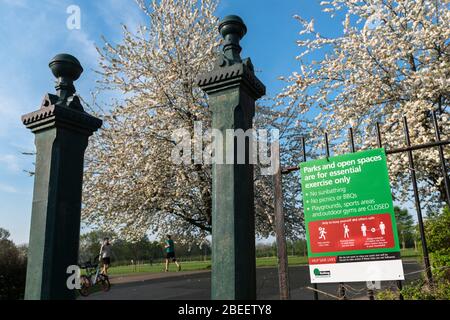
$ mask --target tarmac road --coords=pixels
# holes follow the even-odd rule
[[[80,300],[210,300],[210,283],[211,275],[209,271],[203,272],[190,272],[155,275],[142,275],[132,276],[128,278],[114,278],[110,281],[114,284],[109,292],[98,292],[93,294],[86,298],[80,298]],[[313,292],[306,287],[311,286],[309,277],[308,266],[296,266],[289,268],[289,274],[291,293],[291,299],[300,300],[313,300]],[[273,268],[257,268],[257,300],[275,300],[279,299],[278,290],[278,282],[277,269]],[[362,300],[367,299],[366,283],[347,283],[352,289],[347,293],[350,299]],[[318,289],[332,295],[337,296],[338,288],[338,284],[319,284]],[[422,269],[420,265],[414,262],[404,262],[404,270],[405,274],[418,271]],[[420,277],[420,273],[414,273],[406,276],[406,282],[416,279]],[[382,289],[389,287],[395,288],[396,282],[382,282]],[[319,300],[325,300],[334,299],[336,298],[323,294],[319,294]]]

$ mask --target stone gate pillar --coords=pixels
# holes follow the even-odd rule
[[[241,49],[239,43],[248,30],[239,16],[228,16],[220,23],[219,30],[225,41],[222,52],[214,68],[211,72],[200,77],[198,84],[209,96],[209,104],[212,110],[213,128],[221,131],[224,138],[224,163],[227,154],[234,155],[234,163],[213,164],[212,235],[212,299],[232,300],[236,299],[256,299],[255,227],[253,165],[249,160],[249,142],[245,143],[246,155],[246,160],[244,164],[239,164],[235,161],[238,157],[236,142],[225,139],[227,129],[237,130],[241,129],[245,131],[253,127],[253,119],[255,112],[255,101],[265,94],[265,87],[257,78],[254,73],[254,69],[250,59],[241,59],[240,55]]]
[[[53,74],[57,79],[57,95],[46,94],[38,111],[22,116],[22,123],[35,134],[35,144],[37,149],[29,248],[25,300],[75,299],[75,292],[68,289],[66,284],[69,274],[66,273],[67,267],[78,263],[78,257],[82,188],[84,153],[88,143],[88,137],[101,127],[102,121],[88,114],[84,111],[79,99],[75,94],[75,88],[72,81],[76,81],[84,70],[76,58],[67,54],[59,54],[48,64]]]

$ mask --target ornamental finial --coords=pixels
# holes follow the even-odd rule
[[[50,61],[49,66],[53,74],[58,80],[57,84],[55,87],[57,91],[57,95],[59,98],[59,102],[63,104],[67,104],[69,98],[75,94],[76,90],[73,84],[74,80],[75,81],[79,78],[83,71],[83,69],[78,59],[71,55],[67,54],[58,54]]]
[[[224,18],[221,22],[219,26],[219,31],[223,37],[225,41],[223,48],[223,52],[224,60],[226,59],[231,64],[238,62],[242,62],[240,55],[242,49],[239,43],[242,38],[244,37],[247,32],[247,28],[243,21],[239,16],[233,15],[229,15]]]

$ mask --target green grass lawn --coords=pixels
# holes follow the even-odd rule
[[[258,258],[256,259],[256,263],[257,267],[272,267],[277,266],[277,257],[269,257],[265,258]],[[300,265],[304,265],[308,263],[308,259],[307,257],[299,256],[289,256],[288,258],[288,262],[290,266]]]
[[[157,273],[164,272],[165,267],[163,263],[154,263],[153,265],[147,264],[123,266],[114,266],[114,262],[112,266],[109,270],[109,275],[116,276],[132,275],[142,273]],[[182,267],[182,271],[194,271],[207,270],[211,268],[211,261],[186,261],[180,260]],[[277,266],[277,257],[265,257],[263,258],[257,258],[256,263],[257,267],[273,267]],[[289,266],[302,265],[306,265],[308,261],[307,257],[299,256],[288,256]],[[412,249],[407,249],[401,251],[402,258],[407,259],[419,259],[421,254]],[[176,264],[171,263],[169,267],[169,271],[176,271]]]
[[[401,254],[402,258],[416,257],[420,257],[421,256],[421,252],[417,251],[416,252],[414,248],[409,248],[402,250],[401,249]]]
[[[112,263],[112,267],[108,270],[109,275],[123,275],[141,273],[157,273],[164,272],[165,266],[163,263],[154,263],[153,265],[147,264],[123,266],[115,266]],[[206,270],[210,267],[211,263],[210,261],[180,261],[182,267],[182,271],[189,271]],[[177,267],[174,263],[170,263],[169,267],[169,271],[176,271]]]

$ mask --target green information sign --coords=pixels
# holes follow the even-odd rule
[[[301,164],[301,179],[311,279],[313,283],[365,281],[404,280],[402,263],[400,257],[400,249],[384,148],[367,151],[349,154],[308,162]]]

